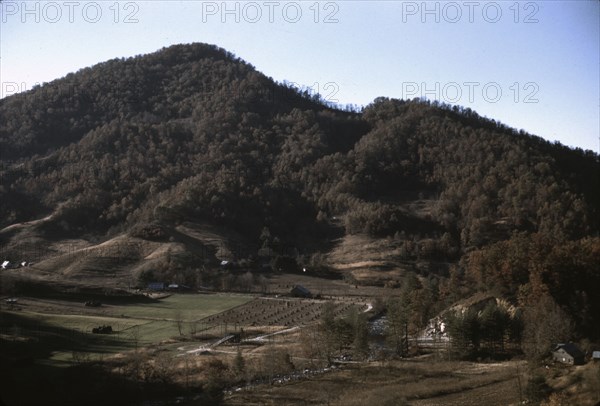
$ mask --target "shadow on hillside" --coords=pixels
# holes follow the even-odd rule
[[[171,399],[186,392],[172,382],[144,382],[122,373],[117,374],[110,370],[116,366],[109,361],[103,361],[103,356],[121,350],[134,348],[134,344],[128,336],[117,334],[90,334],[46,323],[42,318],[37,319],[23,316],[15,312],[2,311],[0,315],[0,393],[0,403],[8,406],[41,405],[135,405],[149,399]],[[52,357],[58,353],[73,354],[72,359],[59,360]],[[122,368],[127,369],[127,365],[122,365],[117,369]],[[85,356],[88,352],[94,354]]]
[[[20,275],[16,275],[5,272],[2,278],[2,284],[12,284],[11,295],[15,295],[34,296],[40,298],[57,299],[75,302],[82,304],[88,301],[94,300],[102,303],[111,304],[155,303],[157,300],[142,294],[133,294],[130,292],[122,289],[108,288],[100,286],[89,286],[72,283],[39,280]],[[3,288],[3,293],[10,293],[5,291]]]

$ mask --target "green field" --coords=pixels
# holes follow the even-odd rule
[[[105,312],[102,316],[94,315],[45,313],[24,310],[0,312],[0,325],[3,344],[0,349],[3,356],[31,357],[65,365],[73,360],[73,352],[86,353],[94,357],[111,354],[141,346],[156,343],[179,335],[179,320],[183,334],[189,334],[192,325],[203,326],[196,321],[243,304],[254,298],[250,296],[234,295],[172,295],[154,303],[105,306],[101,309]],[[103,325],[111,325],[114,333],[109,335],[92,334],[92,328]]]
[[[163,299],[156,303],[115,306],[113,311],[117,317],[123,315],[127,317],[160,320],[173,320],[180,319],[188,322],[193,321],[197,321],[204,318],[243,304],[253,299],[251,296],[233,295],[217,295],[173,295]]]

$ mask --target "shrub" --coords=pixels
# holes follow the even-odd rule
[[[536,374],[529,379],[525,388],[525,393],[527,398],[532,404],[537,405],[548,396],[549,388],[544,377],[542,375]]]

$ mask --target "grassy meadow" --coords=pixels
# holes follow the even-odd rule
[[[113,354],[142,345],[154,344],[180,335],[179,327],[184,334],[189,334],[192,325],[205,318],[243,304],[253,299],[251,296],[233,295],[193,295],[172,295],[153,303],[135,304],[105,305],[93,310],[93,314],[80,314],[83,304],[76,303],[72,305],[73,314],[53,313],[52,309],[42,311],[34,306],[26,305],[1,309],[0,315],[0,333],[2,338],[0,352],[3,357],[18,360],[23,358],[58,362],[67,366],[77,355],[82,353],[92,357],[100,357]],[[92,334],[92,328],[109,324],[113,330],[113,334]]]

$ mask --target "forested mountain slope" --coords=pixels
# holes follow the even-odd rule
[[[535,268],[541,284],[565,305],[594,307],[588,291],[598,279],[592,264],[599,254],[600,161],[597,154],[554,144],[476,114],[471,110],[417,100],[409,101],[379,98],[360,112],[335,109],[313,96],[276,83],[226,51],[204,44],[173,46],[148,55],[105,62],[77,72],[33,90],[0,100],[0,147],[1,153],[0,228],[9,227],[0,233],[5,252],[14,252],[24,241],[11,225],[51,216],[35,226],[37,235],[46,240],[81,238],[103,240],[144,228],[148,223],[171,227],[192,220],[236,233],[280,253],[326,251],[343,235],[361,234],[398,241],[398,261],[427,261],[445,263],[446,294],[442,285],[436,285],[436,294],[450,296],[480,289],[497,289],[516,300],[534,287],[530,275]],[[565,251],[545,268],[522,253],[522,246],[535,251],[536,243],[552,254],[558,246]],[[563,259],[572,276],[568,293],[560,291],[562,270],[552,268]],[[499,252],[515,253],[513,257],[490,259]]]

